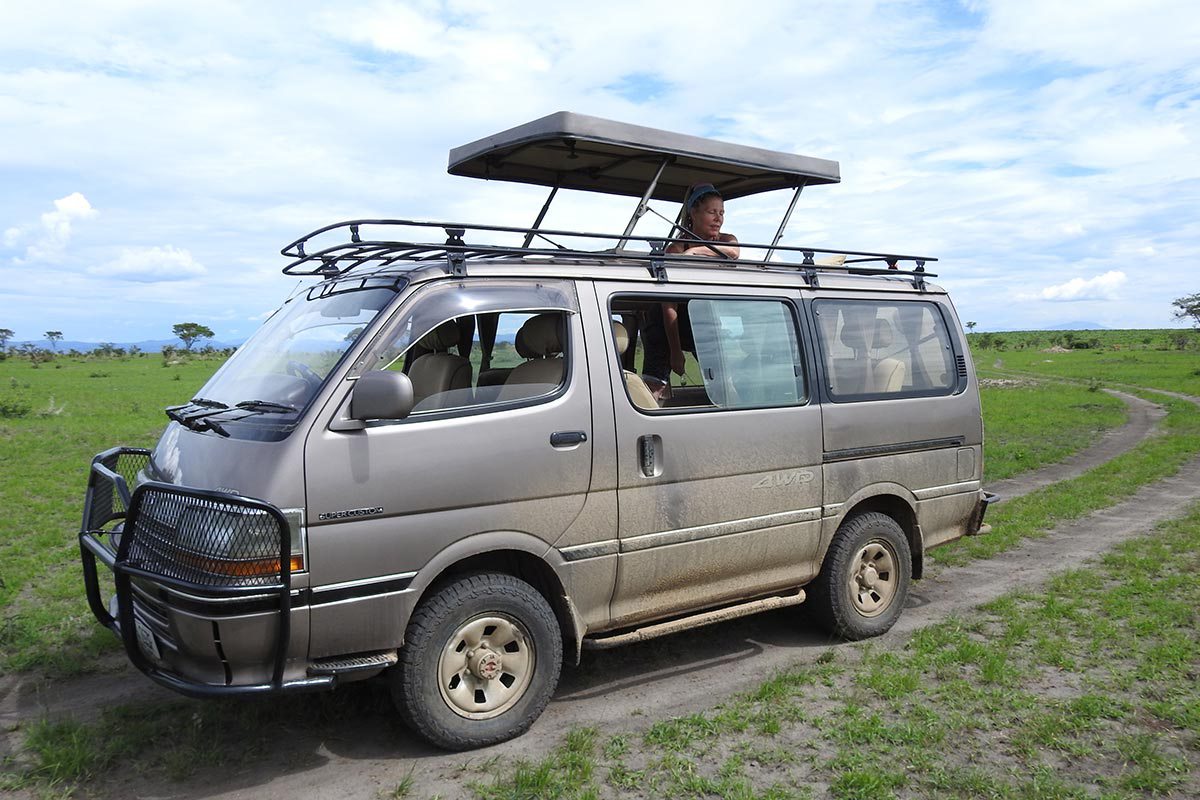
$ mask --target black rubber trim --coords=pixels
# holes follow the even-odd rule
[[[825,452],[822,457],[823,463],[832,463],[857,459],[924,451],[954,447],[962,447],[965,443],[965,436],[914,441]]]

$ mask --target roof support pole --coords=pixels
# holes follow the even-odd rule
[[[766,254],[763,260],[770,261],[776,247],[779,243],[805,185],[803,182],[797,186],[778,229]]]
[[[558,189],[557,184],[552,187],[550,192],[535,220],[532,227],[527,233],[522,246],[524,249],[530,246],[536,231],[538,230]]]
[[[649,201],[665,168],[673,159],[669,156],[664,158],[654,175],[629,221],[616,248],[619,251],[625,249],[625,245],[640,218],[646,213]]]

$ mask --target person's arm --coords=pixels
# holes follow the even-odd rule
[[[732,259],[737,259],[740,255],[740,249],[737,238],[733,234],[721,233],[720,244],[704,244],[691,246],[681,252],[687,255],[702,255],[713,256],[717,255],[717,250],[722,255]],[[670,248],[666,252],[671,252]]]

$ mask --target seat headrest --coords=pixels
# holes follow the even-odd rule
[[[518,352],[527,358],[545,357],[562,353],[562,338],[560,330],[562,317],[559,313],[543,313],[530,318],[523,323],[515,339]]]
[[[894,340],[894,334],[892,326],[887,320],[881,319],[876,319],[875,328],[873,339],[873,348],[883,348],[890,347]]]
[[[459,328],[456,320],[450,320],[441,324],[426,334],[418,341],[418,345],[425,350],[437,352],[447,351],[459,342]]]
[[[865,337],[865,333],[861,325],[855,324],[851,324],[851,320],[847,319],[839,333],[839,337],[842,343],[847,347],[857,352],[866,346]]]
[[[612,324],[614,337],[618,354],[623,355],[629,347],[629,334],[626,328],[621,322],[613,321]]]

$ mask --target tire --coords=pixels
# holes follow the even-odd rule
[[[562,658],[562,637],[557,621],[547,601],[531,585],[509,575],[488,573],[456,577],[423,600],[411,617],[397,665],[392,671],[392,696],[406,724],[418,735],[437,746],[450,750],[462,750],[490,745],[516,737],[527,730],[543,711],[558,683]]]
[[[850,517],[840,526],[826,554],[820,575],[812,584],[809,592],[811,607],[818,623],[832,634],[848,640],[859,640],[883,634],[892,627],[903,611],[911,581],[912,561],[910,547],[903,531],[893,518],[878,512],[867,512]]]

